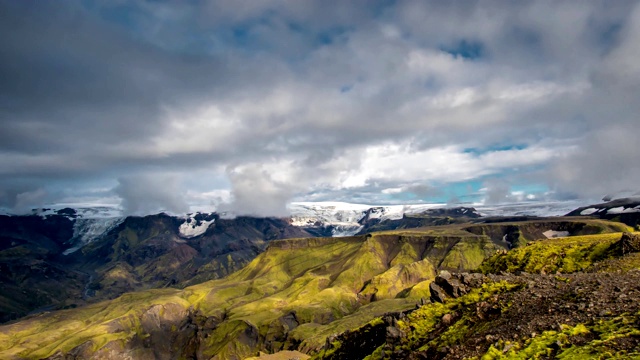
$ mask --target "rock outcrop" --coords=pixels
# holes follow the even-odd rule
[[[456,273],[452,274],[447,271],[441,271],[440,273],[431,284],[429,288],[432,302],[444,303],[448,298],[458,298],[468,293],[472,287],[477,287],[481,286],[485,278],[482,274],[476,273]]]

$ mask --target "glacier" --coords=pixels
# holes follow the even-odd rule
[[[62,255],[68,255],[78,250],[89,243],[98,239],[105,235],[105,234],[119,225],[124,221],[125,217],[114,217],[110,218],[101,217],[97,218],[80,218],[76,219],[73,228],[74,234],[68,243],[72,246],[64,251]]]

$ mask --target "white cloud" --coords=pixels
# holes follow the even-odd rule
[[[542,164],[567,151],[567,148],[553,148],[535,147],[498,151],[492,151],[479,155],[464,151],[460,148],[455,146],[432,148],[421,150],[413,150],[408,142],[402,145],[392,144],[366,147],[362,155],[363,160],[359,168],[352,169],[342,183],[342,187],[349,188],[364,186],[374,181],[397,182],[406,182],[421,181],[429,183],[436,183],[459,182],[499,173],[510,169]],[[398,188],[389,188],[386,193],[391,193]]]

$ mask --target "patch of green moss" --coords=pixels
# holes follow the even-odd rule
[[[382,322],[380,316],[390,312],[397,312],[406,311],[415,307],[415,302],[404,299],[386,299],[371,303],[361,307],[352,314],[341,318],[325,325],[321,325],[314,323],[303,324],[292,331],[291,335],[294,340],[301,341],[301,348],[304,352],[311,353],[319,351],[324,344],[327,337],[333,334],[337,334],[362,327],[368,324],[375,325]]]
[[[499,253],[485,260],[479,268],[483,273],[497,273],[501,271],[511,272],[524,271],[531,273],[570,273],[587,269],[592,266],[595,262],[603,260],[614,255],[613,244],[620,239],[621,233],[576,236],[564,238],[557,238],[533,242],[524,247],[515,249],[505,253]]]
[[[437,274],[434,267],[427,258],[407,265],[396,265],[379,275],[374,276],[369,283],[360,294],[365,297],[368,296],[372,297],[376,300],[394,298],[403,290],[425,280],[433,280]]]
[[[523,343],[514,343],[500,342],[495,346],[491,346],[481,358],[483,360],[506,359],[531,359],[546,358],[552,356],[559,359],[575,360],[595,358],[600,359],[610,358],[615,359],[640,359],[639,349],[635,348],[628,350],[620,349],[615,345],[616,340],[632,337],[636,338],[640,337],[640,331],[636,326],[637,316],[622,316],[609,320],[601,320],[591,325],[579,324],[575,326],[562,325],[560,331],[545,331],[541,335],[528,339]],[[581,337],[581,341],[573,341],[577,337]]]
[[[452,299],[443,304],[441,303],[432,303],[421,307],[407,316],[405,319],[398,321],[398,328],[407,335],[401,340],[400,348],[413,351],[418,350],[424,350],[430,347],[438,348],[444,346],[449,346],[459,341],[464,338],[468,330],[468,325],[463,314],[461,319],[449,327],[442,337],[435,340],[430,341],[430,336],[445,314],[450,314],[458,311],[462,311],[464,307],[473,304],[486,300],[497,294],[515,290],[522,285],[508,283],[504,281],[483,284],[481,288],[474,289],[468,294],[456,299]]]
[[[258,351],[254,347],[256,344],[255,340],[250,337],[252,330],[250,325],[243,321],[227,321],[219,325],[210,336],[205,339],[205,348],[203,355],[211,357],[215,355],[220,359],[245,358],[253,355]],[[257,333],[254,335],[257,337]]]
[[[420,258],[413,245],[403,237],[401,238],[402,244],[401,248],[399,252],[391,262],[389,266],[407,265],[420,260]]]
[[[618,271],[625,272],[636,269],[640,269],[640,253],[632,253],[624,256],[605,260],[598,264],[596,270],[599,272],[614,272]]]
[[[454,270],[473,270],[479,267],[483,260],[495,252],[499,248],[485,238],[479,237],[481,238],[466,238],[456,244],[450,249],[440,265],[440,268]]]

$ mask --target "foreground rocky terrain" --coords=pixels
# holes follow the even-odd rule
[[[577,312],[606,316],[612,321],[633,321],[635,305],[611,296],[597,296],[612,289],[635,301],[634,277],[628,271],[637,267],[632,242],[621,240],[623,232],[632,229],[619,223],[581,218],[556,218],[519,221],[460,224],[388,231],[341,238],[308,238],[270,241],[267,249],[241,270],[226,277],[179,289],[166,288],[129,293],[115,299],[78,308],[37,315],[0,327],[0,358],[47,358],[156,359],[191,358],[239,359],[283,351],[298,351],[316,358],[460,358],[478,356],[521,356],[531,346],[543,349],[545,355],[557,340],[560,350],[571,346],[562,334],[571,331],[584,335],[586,346],[602,340],[597,323],[590,323],[586,317],[570,317]],[[609,277],[620,276],[609,289],[605,281]],[[449,275],[453,273],[476,271],[475,275]],[[554,339],[551,343],[536,341],[547,338]]]
[[[481,265],[482,273],[441,273],[430,286],[431,302],[415,310],[387,315],[362,327],[331,338],[316,358],[332,359],[362,358],[365,351],[368,359],[400,358],[413,359],[458,359],[599,358],[634,359],[640,357],[640,268],[640,235],[624,234],[617,240],[596,237],[574,240],[546,241],[510,254],[497,254]],[[538,255],[540,248],[554,246],[562,257],[543,257]],[[585,252],[584,266],[572,267],[573,261],[583,258],[569,253],[578,249]],[[544,267],[554,273],[544,275]]]

